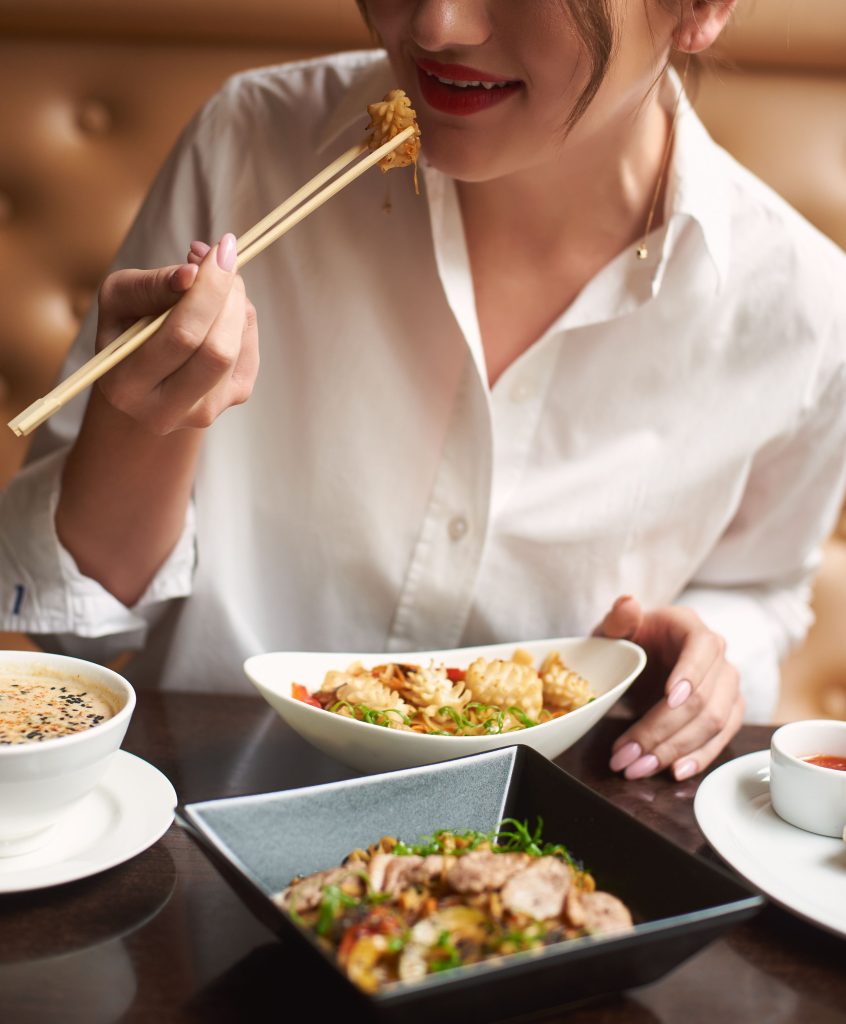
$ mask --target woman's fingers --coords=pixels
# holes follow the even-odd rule
[[[185,364],[204,343],[209,332],[223,309],[234,282],[235,241],[233,235],[227,235],[209,254],[201,266],[196,270],[194,283],[183,295],[159,331],[139,349],[105,376],[100,385],[112,403],[131,415],[138,415],[142,407],[149,404],[149,397],[162,382]],[[150,272],[127,282],[136,290],[148,289],[147,313],[155,309],[152,299],[160,297],[153,291],[162,287],[161,275],[157,272]],[[113,301],[113,309],[119,302]]]
[[[640,603],[633,597],[629,595],[624,595],[617,598],[612,607],[594,631],[594,635],[620,639],[630,639],[634,637],[640,627],[643,615]]]
[[[101,286],[99,294],[99,315],[97,341],[98,348],[103,347],[136,320],[152,314],[158,314],[173,306],[178,300],[181,294],[189,288],[196,276],[197,269],[186,264],[163,267],[148,271],[136,270],[121,270],[109,275]]]
[[[644,750],[652,750],[688,723],[703,716],[710,696],[709,676],[716,667],[728,664],[723,660],[724,644],[721,638],[703,627],[687,635],[677,660],[664,685],[665,699],[656,705],[631,729],[618,738],[613,747],[614,752],[632,739],[638,742]]]
[[[178,426],[207,427],[228,405],[235,404],[230,384],[242,347],[246,300],[243,284],[239,277],[235,282],[218,317],[207,333],[203,343],[179,370],[163,381],[154,399],[162,417],[157,426],[158,432],[166,433]],[[246,394],[238,400],[245,400]]]
[[[205,242],[198,240],[194,240],[190,243],[187,258],[188,264],[199,265],[205,258],[211,247]]]
[[[671,767],[676,781],[681,781],[690,777],[705,769],[721,752],[739,730],[742,724],[745,702],[741,696],[733,705],[727,721],[723,729],[700,747],[688,753],[674,762]]]
[[[700,681],[704,680],[713,665],[723,661],[725,653],[725,642],[718,634],[706,629],[702,623],[698,622],[698,628],[694,627],[684,640],[675,665],[669,674],[665,686],[665,691],[668,708],[673,709],[679,708],[688,701],[698,687]],[[693,715],[698,711],[689,705],[688,709]]]
[[[244,318],[240,353],[231,377],[233,404],[239,404],[247,400],[251,394],[258,373],[259,365],[258,323],[256,309],[250,300],[245,296]]]
[[[178,295],[188,290],[193,284],[196,279],[198,269],[198,265],[186,264],[177,267],[171,275],[168,282],[172,291]]]
[[[619,737],[613,746],[610,767],[631,779],[643,778],[670,767],[683,778],[704,768],[733,734],[726,731],[743,717],[738,672],[726,659],[724,641],[688,609],[673,607],[654,611],[645,615],[635,639],[646,647],[650,660],[670,666],[663,687],[664,697]]]
[[[109,276],[101,291],[100,344],[104,344],[135,319],[173,307],[168,318],[154,336],[102,379],[99,386],[110,403],[158,435],[183,427],[207,427],[226,407],[245,401],[251,393],[258,367],[258,336],[254,309],[246,296],[243,281],[236,273],[237,243],[233,235],[227,233],[215,247],[192,241],[187,264],[150,271],[127,271]]]
[[[723,733],[738,704],[739,689],[736,670],[728,662],[720,661],[715,663],[697,687],[691,700],[695,707],[683,715],[684,708],[670,709],[665,700],[655,706],[629,731],[627,742],[639,745],[642,753],[628,765],[623,766],[625,776],[630,779],[640,778],[682,763],[699,751],[707,747]],[[705,766],[697,763],[696,771]]]

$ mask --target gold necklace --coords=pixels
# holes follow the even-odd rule
[[[686,79],[691,56],[688,54],[683,68],[680,86],[676,98],[658,177],[651,203],[642,240],[636,251],[636,258],[644,261],[648,255],[646,240],[651,230],[658,199],[662,189],[674,138],[681,98],[684,94]]]

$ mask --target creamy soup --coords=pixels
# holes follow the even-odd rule
[[[94,727],[113,716],[118,710],[118,698],[109,692],[88,682],[50,675],[14,676],[0,676],[0,745],[37,742],[78,732]]]

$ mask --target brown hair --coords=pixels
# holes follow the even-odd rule
[[[566,5],[569,16],[590,61],[590,72],[588,81],[578,98],[567,120],[565,127],[568,131],[585,112],[602,84],[612,59],[617,37],[617,26],[612,3],[607,0],[562,0]],[[683,0],[657,0],[664,8],[673,13],[681,20]],[[654,81],[657,84],[670,62],[669,57]],[[357,0],[363,11],[364,0]]]
[[[568,118],[566,128],[572,127],[584,113],[596,94],[606,74],[612,58],[616,39],[616,30],[609,0],[571,0],[567,5],[570,18],[590,60],[590,72],[588,81],[578,98]]]

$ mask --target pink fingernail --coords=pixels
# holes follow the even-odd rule
[[[234,235],[230,233],[226,233],[221,239],[218,245],[217,256],[217,262],[220,268],[226,272],[230,272],[234,269],[236,260],[237,252],[236,240]]]
[[[692,692],[692,685],[688,680],[684,679],[677,682],[670,691],[667,697],[667,704],[671,709],[675,709],[685,702]]]
[[[692,759],[686,759],[675,766],[673,771],[675,779],[679,781],[685,780],[695,774],[698,770],[698,764]]]
[[[612,771],[620,771],[626,768],[639,758],[642,753],[642,747],[636,742],[630,741],[617,750],[610,759],[609,766]]]
[[[627,768],[625,772],[625,777],[630,780],[640,779],[654,773],[659,767],[659,762],[657,757],[651,753],[640,758]]]
[[[205,242],[195,242],[188,246],[188,263],[202,263],[204,259],[208,256],[211,246],[207,246]]]
[[[186,291],[193,283],[196,276],[197,267],[190,264],[183,264],[172,272],[168,280],[168,283],[172,291],[179,293]]]

